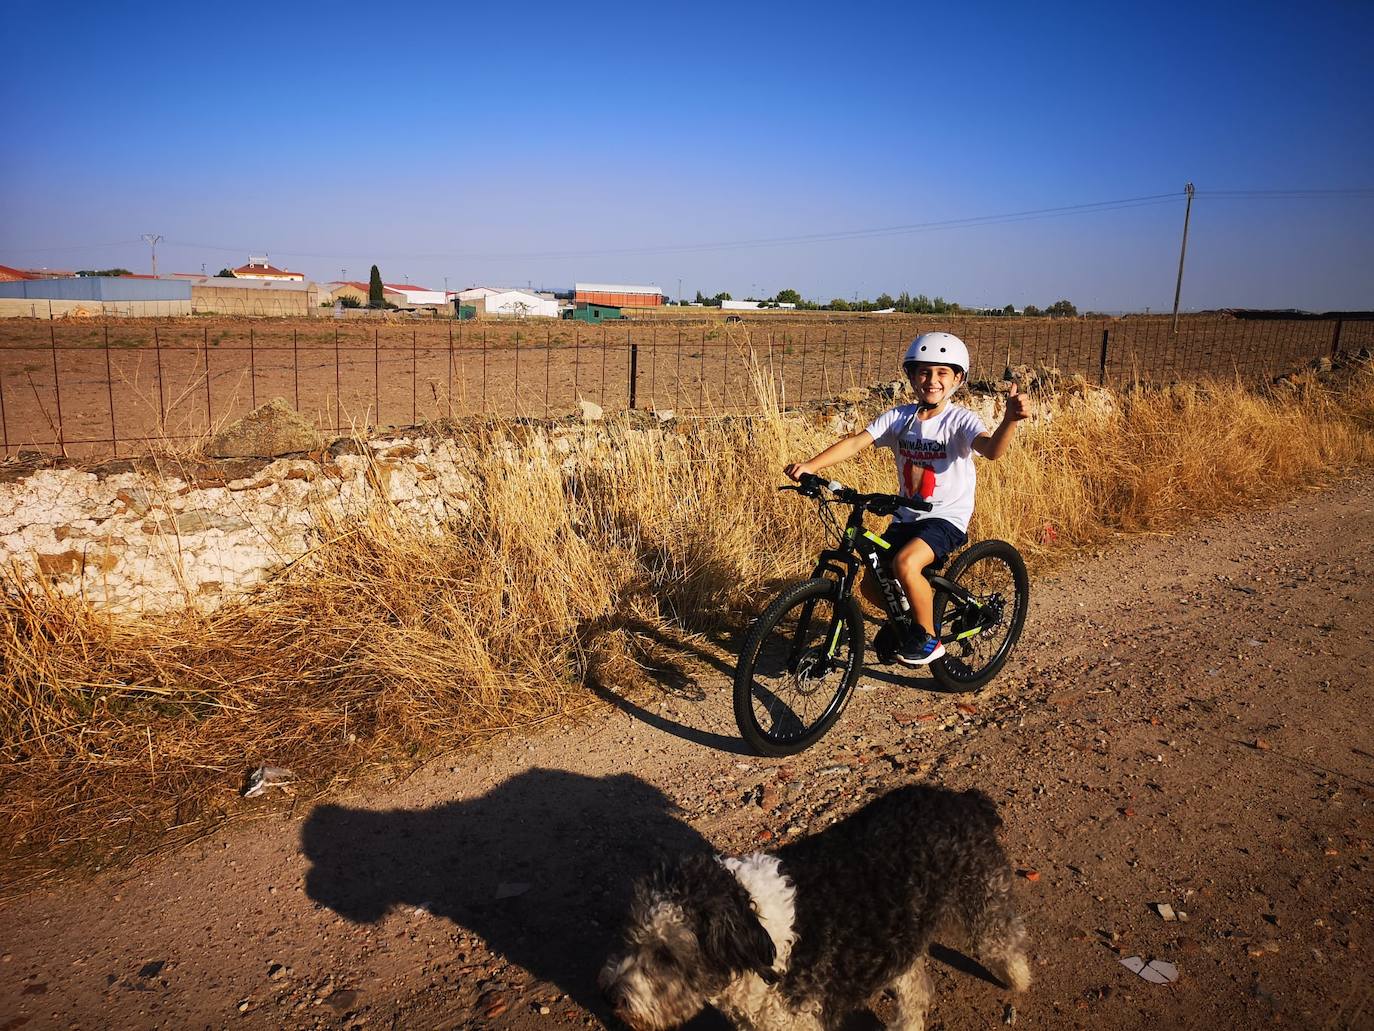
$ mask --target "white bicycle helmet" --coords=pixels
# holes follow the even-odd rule
[[[947,332],[930,332],[918,335],[910,344],[903,359],[903,370],[913,363],[923,363],[947,365],[958,370],[967,381],[969,370],[969,357],[967,347],[961,339]]]

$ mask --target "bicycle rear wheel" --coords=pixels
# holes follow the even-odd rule
[[[1021,554],[1008,542],[988,539],[975,545],[958,556],[945,577],[973,595],[973,605],[964,604],[946,591],[936,591],[933,616],[946,642],[946,655],[930,664],[933,678],[946,689],[964,691],[976,689],[991,680],[1007,661],[1021,633],[1029,604],[1029,578]],[[951,632],[958,636],[953,640],[946,640]]]
[[[853,597],[838,598],[839,586],[834,580],[819,578],[794,584],[779,594],[753,625],[742,648],[736,670],[733,695],[736,722],[745,741],[760,755],[777,756],[796,754],[818,741],[842,713],[860,672],[864,648],[863,623],[859,608]]]

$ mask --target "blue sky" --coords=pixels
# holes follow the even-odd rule
[[[1354,1],[1304,4],[1158,4],[1118,13],[1098,4],[700,4],[688,9],[622,4],[524,6],[293,4],[270,9],[113,4],[23,5],[9,11],[11,89],[0,167],[0,264],[150,269],[142,232],[162,233],[161,272],[240,265],[252,251],[318,279],[363,278],[374,261],[390,282],[570,286],[575,280],[656,283],[668,291],[770,295],[787,286],[819,300],[910,291],[976,304],[1046,304],[1065,296],[1082,308],[1133,310],[1171,306],[1188,180],[1196,184],[1182,307],[1374,308],[1374,63],[1359,59],[1374,41],[1374,5]],[[838,239],[836,235],[1135,198],[1160,198],[1129,207]],[[1365,190],[1321,197],[1225,196],[1243,190]]]

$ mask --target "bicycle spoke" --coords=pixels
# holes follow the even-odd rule
[[[768,738],[780,741],[796,740],[810,733],[831,708],[848,672],[848,663],[835,664],[829,656],[830,641],[838,616],[833,601],[827,598],[812,598],[780,621],[760,646],[754,662],[749,687],[750,703],[756,724]]]

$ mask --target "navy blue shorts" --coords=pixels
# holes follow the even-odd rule
[[[891,550],[883,553],[889,562],[908,542],[919,538],[929,546],[934,555],[934,565],[943,564],[950,554],[967,544],[967,535],[947,520],[936,518],[929,518],[911,522],[892,522],[881,536],[891,544]]]

